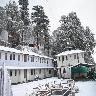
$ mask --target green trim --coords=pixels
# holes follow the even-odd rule
[[[77,73],[87,73],[88,72],[88,68],[85,66],[81,66],[79,67],[72,67],[71,70],[72,74]]]

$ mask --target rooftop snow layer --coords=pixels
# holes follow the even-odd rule
[[[8,52],[19,53],[32,55],[44,58],[53,59],[47,56],[41,55],[40,55],[36,53],[29,50],[28,51],[26,47],[25,49],[21,51],[22,50],[18,50],[14,48],[4,47],[5,46],[0,46],[0,50]]]
[[[66,51],[61,53],[55,56],[61,56],[71,54],[77,53],[81,53],[85,51],[79,50],[69,50],[71,51]]]
[[[19,53],[23,53],[21,51],[14,48],[4,47],[5,46],[0,46],[0,50],[10,52]]]

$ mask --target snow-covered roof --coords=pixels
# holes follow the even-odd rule
[[[29,51],[29,55],[39,56],[40,58],[40,55],[36,53],[31,51],[30,53]]]
[[[22,52],[23,54],[27,54],[37,56],[43,58],[53,59],[51,58],[50,57],[38,54],[29,50],[28,51],[26,47]]]
[[[44,58],[53,59],[47,56],[41,55],[40,55],[34,52],[26,50],[22,51],[23,54],[27,54],[39,57]]]
[[[69,50],[71,51],[66,51],[61,53],[55,56],[61,56],[71,54],[77,53],[81,53],[85,51],[79,50]]]
[[[29,50],[26,49],[28,48],[24,48],[24,50],[20,51],[22,50],[18,50],[14,48],[4,47],[5,46],[0,46],[0,50],[3,51],[10,52],[19,53],[32,55],[44,58],[53,59],[47,56],[41,55],[40,55],[36,53]]]
[[[10,52],[19,53],[23,53],[21,51],[14,48],[4,47],[5,46],[0,46],[0,50]]]
[[[52,58],[47,56],[41,55],[39,55],[39,57],[51,59],[54,59]]]
[[[49,67],[25,67],[13,66],[6,66],[6,69],[36,69],[49,68],[55,68],[51,66]],[[3,67],[1,66],[0,66],[1,69]]]

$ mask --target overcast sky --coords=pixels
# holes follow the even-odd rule
[[[62,15],[69,15],[67,14],[73,11],[77,13],[77,15],[81,22],[81,23],[85,28],[85,26],[89,26],[92,32],[92,33],[96,34],[96,0],[29,0],[29,9],[31,14],[32,10],[32,6],[37,5],[42,5],[44,8],[44,10],[50,21],[50,26],[51,26],[50,28],[51,32],[56,29],[59,25],[60,24],[59,21]],[[5,6],[6,4],[6,2],[7,4],[9,0],[0,0],[0,4],[1,6]],[[17,2],[18,4],[18,0],[14,0]],[[96,36],[95,37],[96,39]]]

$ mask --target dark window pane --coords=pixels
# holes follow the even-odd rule
[[[12,70],[10,70],[10,76],[12,76]]]
[[[1,52],[0,54],[0,60],[1,58]]]
[[[18,61],[20,61],[20,55],[18,55]]]
[[[7,53],[5,53],[5,60],[7,60]]]
[[[31,69],[31,75],[33,75],[33,69]]]
[[[15,60],[15,54],[13,54],[13,60]]]
[[[24,62],[27,62],[27,55],[25,53],[24,58]]]
[[[17,70],[15,70],[15,77],[17,74]]]
[[[10,54],[10,60],[12,60],[12,54]]]

